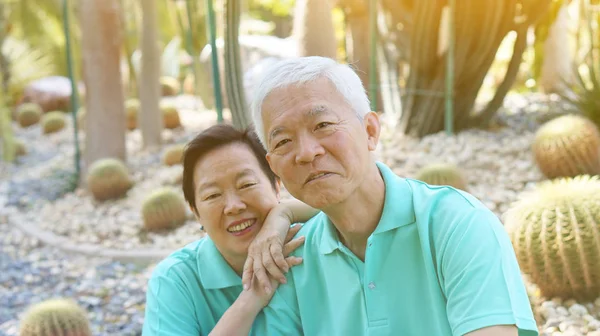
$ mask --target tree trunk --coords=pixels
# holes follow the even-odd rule
[[[322,56],[337,59],[337,46],[332,15],[332,7],[329,0],[296,0],[294,15],[293,30],[293,36],[299,44],[298,51],[298,56]]]
[[[564,4],[559,10],[557,17],[553,24],[549,28],[548,35],[543,47],[543,59],[539,81],[539,85],[542,90],[547,93],[563,93],[569,89],[565,86],[565,82],[569,82],[573,79],[572,72],[573,57],[569,45],[570,41],[569,36],[569,20],[568,5]]]
[[[241,65],[239,43],[238,39],[241,10],[241,4],[239,0],[226,0],[225,45],[225,82],[228,101],[234,127],[242,129],[247,127],[251,124],[251,120],[247,111],[247,107],[243,79],[243,70]]]
[[[120,50],[122,41],[118,2],[114,0],[82,0],[81,7],[82,50],[83,59],[84,79],[86,87],[86,107],[85,166],[89,167],[96,160],[110,157],[126,160],[124,100],[120,66]]]
[[[163,122],[159,105],[161,93],[160,84],[160,51],[158,47],[157,19],[156,4],[155,0],[141,0],[143,16],[142,31],[142,53],[140,79],[139,87],[140,105],[140,112],[138,116],[139,123],[142,134],[144,147],[153,146],[158,146],[161,142],[161,134],[163,127]]]

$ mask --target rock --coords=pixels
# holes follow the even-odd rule
[[[67,112],[70,108],[71,84],[68,78],[60,76],[49,76],[31,82],[25,87],[22,99],[22,103],[29,102],[36,103],[41,106],[44,112],[54,111],[58,110]]]

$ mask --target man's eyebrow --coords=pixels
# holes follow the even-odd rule
[[[308,110],[307,115],[307,116],[312,118],[320,116],[327,113],[328,111],[327,107],[323,105],[317,105]],[[283,132],[284,128],[282,127],[276,127],[270,132],[269,136],[269,140],[271,140],[276,137],[279,133]]]

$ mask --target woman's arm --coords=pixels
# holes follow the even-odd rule
[[[290,269],[285,259],[289,254],[303,243],[303,237],[291,240],[300,229],[300,224],[290,229],[290,225],[294,223],[303,222],[307,221],[318,213],[319,211],[293,198],[292,200],[279,204],[270,211],[261,229],[249,247],[248,254],[244,268],[242,279],[245,289],[249,288],[254,277],[264,287],[270,287],[269,281],[269,277],[278,279],[281,284],[286,282],[284,274]]]
[[[227,310],[210,333],[209,336],[231,336],[242,335],[247,336],[258,313],[262,310],[263,306],[261,306],[260,301],[254,297],[251,291],[243,291],[232,305]]]

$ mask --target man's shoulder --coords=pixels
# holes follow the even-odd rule
[[[297,237],[303,236],[305,240],[304,244],[299,248],[292,252],[292,255],[297,256],[301,256],[308,252],[317,247],[324,228],[327,223],[327,217],[325,213],[321,211],[304,223],[294,238],[299,238]]]

